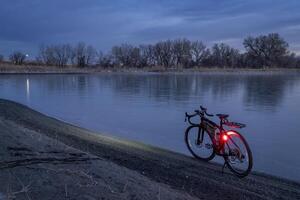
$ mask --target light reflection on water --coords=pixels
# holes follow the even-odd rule
[[[240,73],[230,74],[212,73],[204,74],[112,74],[90,75],[0,75],[0,97],[18,101],[47,114],[84,127],[116,136],[140,141],[184,153],[188,153],[183,140],[183,134],[187,124],[184,123],[184,112],[194,110],[201,104],[209,108],[210,112],[229,113],[231,120],[248,124],[247,128],[240,130],[249,142],[254,155],[254,169],[273,174],[293,179],[300,180],[300,160],[297,147],[300,143],[299,123],[300,107],[300,73],[256,73],[252,74]]]

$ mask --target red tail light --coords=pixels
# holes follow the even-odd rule
[[[235,135],[236,133],[233,131],[227,131],[227,132],[223,134],[222,139],[225,143],[229,138],[231,135]]]
[[[228,137],[225,133],[222,137],[223,141],[227,141],[228,139]]]

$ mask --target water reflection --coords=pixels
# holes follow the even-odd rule
[[[147,97],[156,101],[164,101],[180,103],[184,103],[189,99],[195,97],[202,97],[206,95],[211,95],[212,98],[221,100],[229,96],[233,96],[239,92],[243,92],[243,102],[245,106],[253,107],[257,110],[262,109],[268,110],[273,109],[280,105],[286,92],[290,91],[297,82],[299,82],[298,74],[289,74],[288,76],[285,74],[267,74],[263,75],[259,74],[249,75],[245,74],[233,75],[220,75],[208,74],[204,75],[196,74],[184,75],[180,74],[170,75],[148,75],[114,75],[95,77],[94,78],[98,79],[100,87],[106,86],[112,88],[115,94],[120,95],[137,95]],[[82,77],[80,77],[79,83],[82,84]]]
[[[167,74],[163,75],[153,74],[142,74],[138,75],[130,74],[109,74],[105,75],[56,75],[42,76],[34,75],[27,77],[15,75],[2,76],[1,81],[2,85],[12,92],[21,91],[24,86],[24,80],[26,87],[26,96],[29,101],[31,79],[41,88],[54,93],[60,92],[65,93],[75,92],[80,96],[84,96],[95,90],[103,88],[110,88],[116,96],[139,96],[146,97],[154,101],[180,104],[197,98],[199,99],[208,95],[212,99],[220,101],[226,98],[235,96],[239,93],[243,93],[243,106],[257,110],[275,110],[281,103],[287,92],[292,90],[295,85],[299,82],[299,74],[249,74],[183,74]],[[6,81],[9,85],[5,84]]]
[[[248,106],[252,106],[258,109],[273,110],[281,104],[286,93],[293,88],[294,84],[300,80],[298,79],[294,79],[298,77],[292,75],[288,76],[280,75],[267,75],[263,76],[260,75],[256,76],[248,76],[245,80],[245,88],[244,103]]]
[[[30,100],[29,96],[30,98],[30,83],[28,77],[26,80],[26,94],[27,100],[28,102]]]

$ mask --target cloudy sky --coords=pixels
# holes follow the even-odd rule
[[[81,41],[94,45],[97,49],[107,51],[111,46],[122,43],[138,44],[155,42],[161,40],[186,37],[185,38],[204,41],[209,46],[216,42],[224,42],[242,50],[242,41],[246,36],[264,34],[272,32],[278,32],[290,43],[290,49],[300,54],[300,0],[184,0],[83,0],[0,0],[0,54],[7,55],[14,50],[21,50],[34,56],[40,44],[73,43]]]

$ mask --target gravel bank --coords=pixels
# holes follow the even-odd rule
[[[110,199],[224,199],[300,199],[300,183],[258,173],[254,173],[243,179],[239,179],[229,172],[221,173],[221,166],[214,164],[197,161],[191,157],[172,152],[140,143],[122,140],[110,137],[68,124],[42,114],[20,104],[5,100],[0,100],[0,184],[0,199]]]

